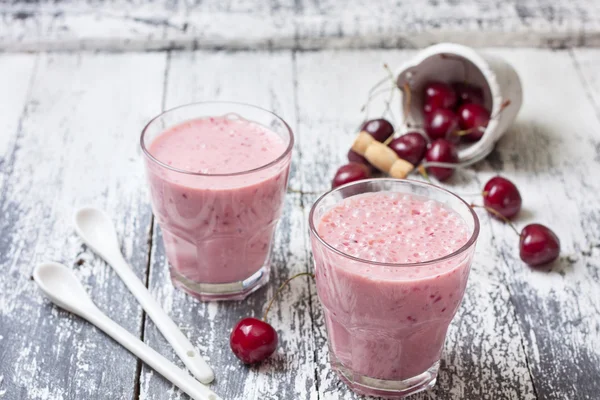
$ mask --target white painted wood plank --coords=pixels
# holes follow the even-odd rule
[[[82,320],[52,306],[41,294],[30,277],[35,264],[47,260],[61,261],[72,267],[100,308],[131,332],[139,336],[142,320],[141,309],[111,269],[84,247],[74,234],[71,219],[75,207],[88,204],[102,207],[114,216],[124,254],[140,277],[145,277],[148,252],[147,240],[150,216],[142,185],[143,173],[137,150],[139,134],[144,122],[160,109],[165,54],[84,54],[41,54],[11,156],[11,172],[7,178],[0,202],[0,271],[0,393],[7,399],[35,399],[132,398],[135,390],[137,360],[119,345]],[[15,93],[2,90],[1,104],[14,99]],[[14,74],[14,81],[28,81]]]
[[[452,41],[474,46],[531,46],[554,47],[600,45],[600,4],[593,0],[468,0],[464,1],[444,0],[415,3],[410,0],[345,1],[327,0],[272,0],[268,1],[238,0],[223,1],[213,0],[198,2],[164,0],[131,2],[126,0],[106,1],[58,1],[42,0],[34,2],[17,2],[0,7],[0,50],[20,51],[97,49],[128,50],[175,48],[280,49],[373,48],[422,47],[439,41]]]
[[[174,288],[170,280],[160,230],[155,230],[149,285],[155,296],[207,358],[215,370],[216,378],[214,390],[225,399],[307,399],[315,396],[312,330],[308,281],[304,279],[295,280],[277,299],[268,319],[279,333],[280,343],[276,354],[258,367],[247,368],[237,360],[229,348],[229,337],[232,327],[244,316],[260,317],[277,287],[293,274],[307,270],[304,232],[306,228],[299,194],[288,194],[284,214],[276,234],[270,283],[243,302],[220,302],[202,303]],[[179,52],[172,55],[167,80],[166,104],[167,108],[195,101],[224,100],[247,102],[275,111],[294,127],[296,120],[292,58],[291,53],[249,52],[234,53],[224,52]],[[178,399],[181,393],[144,366],[141,377],[141,399]],[[145,339],[152,346],[160,349],[176,362],[180,363],[151,321],[147,320]],[[296,169],[299,153],[295,150],[292,169]]]
[[[426,399],[459,399],[470,398],[535,399],[535,394],[530,379],[515,310],[511,302],[510,291],[497,267],[500,256],[491,243],[492,235],[488,221],[484,220],[476,255],[464,301],[449,330],[438,383],[433,391],[416,397]],[[393,68],[415,53],[408,51],[325,51],[314,53],[301,53],[297,55],[299,119],[298,129],[302,154],[300,171],[303,183],[303,190],[320,192],[327,189],[338,166],[347,162],[346,153],[363,118],[360,111],[369,87],[383,76],[382,65],[385,61]],[[357,399],[335,375],[328,366],[324,321],[319,307],[315,307],[318,388],[320,399]],[[446,187],[464,193],[477,193],[483,185],[476,178],[474,170],[458,173]],[[371,108],[373,118],[384,109],[380,105]],[[313,295],[313,304],[318,304],[317,296]],[[313,201],[307,199],[307,209]]]
[[[554,264],[552,272],[539,272],[526,267],[518,258],[518,240],[510,230],[498,224],[492,224],[493,238],[492,243],[503,261],[498,266],[509,286],[512,300],[517,310],[537,393],[541,399],[596,399],[600,390],[600,317],[600,265],[599,261],[600,203],[597,194],[600,189],[598,156],[600,123],[598,110],[589,98],[598,98],[598,72],[595,66],[600,58],[597,52],[577,52],[578,65],[568,52],[553,52],[533,50],[499,50],[495,53],[504,57],[520,72],[524,88],[525,102],[517,123],[501,141],[487,163],[488,174],[499,172],[513,180],[521,190],[524,208],[517,222],[520,227],[534,221],[549,225],[561,239],[562,258]],[[579,73],[583,74],[585,80],[580,79]]]
[[[0,88],[2,88],[4,95],[0,96],[0,198],[2,197],[3,187],[12,169],[13,160],[12,159],[13,151],[16,144],[19,128],[22,118],[36,60],[36,56],[30,55],[5,54],[0,56]]]

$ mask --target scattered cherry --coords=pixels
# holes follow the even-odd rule
[[[332,184],[332,188],[335,188],[344,184],[360,180],[367,179],[370,177],[370,169],[363,164],[353,163],[352,162],[341,166],[337,171],[333,179]]]
[[[456,94],[458,106],[466,104],[474,104],[483,105],[484,99],[483,89],[481,87],[477,86],[464,82],[455,82],[451,84],[451,86]]]
[[[428,162],[455,163],[459,162],[458,155],[454,144],[444,139],[437,139],[429,145],[425,157]],[[447,180],[454,172],[454,168],[436,167],[427,167],[428,173],[436,177],[440,181]]]
[[[364,131],[370,134],[376,141],[383,142],[389,138],[394,132],[394,128],[392,124],[385,119],[382,118],[378,119],[374,119],[364,122],[359,131]]]
[[[441,108],[444,109],[451,109],[455,107],[457,100],[456,95],[451,86],[445,83],[437,81],[431,81],[426,84],[423,91],[423,109],[426,114]]]
[[[417,132],[409,132],[391,141],[388,145],[399,157],[411,163],[412,165],[417,166],[423,158],[427,149],[427,141],[424,136]]]
[[[264,321],[259,319],[249,317],[243,319],[238,322],[232,331],[230,337],[230,345],[231,349],[238,359],[247,364],[257,363],[269,357],[276,349],[278,342],[278,337],[277,333],[271,325]]]
[[[510,181],[500,176],[496,176],[488,181],[484,187],[483,192],[483,199],[485,207],[496,210],[499,214],[506,218],[511,218],[520,212],[522,201],[521,196],[516,186]],[[493,215],[497,217],[494,213]]]
[[[347,156],[348,160],[352,163],[355,163],[362,164],[370,168],[372,168],[372,167],[369,161],[364,157],[351,149],[348,152]]]
[[[448,109],[439,108],[433,111],[432,111],[425,116],[425,122],[424,129],[431,140],[444,139],[448,139],[459,138],[454,135],[459,126],[459,120],[457,115],[453,111]]]
[[[280,292],[294,279],[301,276],[310,276],[314,279],[314,273],[303,272],[295,275],[286,280],[277,290],[269,302],[263,316],[262,320],[251,317],[244,318],[237,323],[233,329],[230,336],[230,347],[235,356],[243,362],[247,364],[251,364],[263,361],[271,355],[276,349],[278,342],[278,336],[276,331],[270,324],[266,322],[269,311],[274,301]]]
[[[535,267],[547,264],[557,259],[560,253],[560,241],[554,232],[544,225],[538,224],[529,224],[521,230],[519,246],[520,250],[520,258],[529,265]]]
[[[490,119],[490,112],[482,106],[477,104],[472,103],[470,104],[465,104],[460,107],[458,111],[458,119],[461,129],[470,132],[462,137],[465,139],[472,142],[480,140],[484,133]]]

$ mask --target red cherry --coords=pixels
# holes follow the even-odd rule
[[[360,180],[367,179],[370,177],[370,172],[369,168],[362,164],[354,163],[347,163],[349,164],[342,165],[337,171],[333,179],[332,184],[332,188],[335,188],[344,184]]]
[[[463,136],[464,139],[473,142],[480,140],[484,133],[490,119],[490,112],[482,106],[477,104],[465,104],[458,109],[458,119],[461,129],[471,131],[470,133]]]
[[[535,267],[547,264],[557,259],[560,253],[560,241],[554,232],[544,225],[538,224],[530,224],[523,228],[520,235],[520,258],[529,265]]]
[[[438,139],[431,143],[426,153],[426,160],[429,162],[458,163],[458,155],[454,144],[444,139]],[[434,167],[427,167],[428,173],[436,177],[440,182],[450,178],[454,172],[454,168]]]
[[[348,152],[347,156],[348,160],[352,163],[355,163],[362,164],[370,168],[372,167],[368,160],[364,157],[351,149]]]
[[[440,108],[427,114],[425,118],[425,123],[424,127],[427,134],[431,140],[442,139],[459,139],[454,134],[458,129],[459,123],[458,116],[451,110]]]
[[[437,81],[433,81],[426,84],[423,91],[423,99],[424,111],[426,114],[441,108],[446,109],[451,109],[455,107],[457,100],[456,94],[455,93],[451,86],[445,83]]]
[[[464,104],[475,103],[473,104],[483,105],[484,101],[484,96],[482,88],[468,83],[462,82],[455,82],[451,84],[451,86],[455,92],[457,97],[457,102],[459,106]]]
[[[424,136],[417,132],[409,132],[391,141],[388,145],[399,157],[411,163],[412,165],[417,166],[423,158],[427,149],[427,141]]]
[[[266,322],[255,318],[244,318],[238,322],[231,332],[230,339],[230,345],[231,349],[238,359],[247,364],[250,364],[262,361],[270,356],[276,349],[278,342],[278,335],[272,326]]]
[[[510,218],[516,215],[521,210],[522,200],[520,194],[516,186],[510,181],[502,177],[497,176],[489,180],[484,187],[483,194],[484,206],[492,209],[496,211],[506,218]]]
[[[365,131],[371,135],[376,141],[383,142],[391,136],[394,132],[394,127],[390,122],[385,119],[374,119],[366,121],[361,127],[359,131]]]

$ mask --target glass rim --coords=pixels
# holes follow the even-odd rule
[[[217,177],[239,176],[254,173],[268,168],[278,163],[286,158],[292,151],[294,143],[294,137],[292,129],[285,120],[273,112],[258,106],[242,102],[226,101],[202,101],[189,103],[174,107],[163,111],[154,117],[146,124],[142,130],[140,138],[140,145],[146,157],[160,166],[175,172],[194,176]],[[289,135],[289,142],[286,148],[281,155],[268,163],[252,169],[229,173],[209,173],[211,174],[183,170],[164,163],[153,156],[147,148],[144,142],[145,137],[148,130],[151,125],[160,118],[171,112],[187,107],[201,105],[219,105],[231,105],[249,107],[270,114],[283,123]]]
[[[473,208],[464,200],[459,196],[448,190],[430,183],[409,179],[383,178],[371,178],[349,183],[330,190],[321,195],[314,203],[309,214],[309,228],[311,233],[324,245],[333,252],[351,260],[372,265],[384,267],[417,267],[426,266],[439,263],[453,258],[465,252],[474,245],[478,237],[480,229],[479,218]],[[313,221],[314,213],[319,203],[326,197],[345,188],[374,181],[404,182],[424,187],[430,187],[436,190],[443,192],[457,199],[468,208],[473,219],[474,223],[473,231],[465,244],[453,252],[438,258],[421,262],[407,263],[393,263],[372,261],[353,256],[335,248],[324,240],[319,234]],[[376,193],[374,192],[364,192],[367,193]]]

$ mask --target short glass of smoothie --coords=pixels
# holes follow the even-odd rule
[[[431,387],[435,384],[446,333],[463,297],[479,230],[478,218],[470,206],[457,196],[439,187],[417,181],[390,179],[370,179],[344,185],[321,196],[312,207],[309,220],[318,296],[323,307],[328,337],[330,362],[340,377],[357,393],[388,398],[400,398]]]
[[[286,122],[272,112],[251,105],[229,102],[206,102],[186,105],[166,111],[149,122],[142,132],[141,141],[154,215],[161,229],[164,247],[170,266],[170,275],[174,285],[202,300],[242,300],[269,280],[271,246],[277,223],[282,213],[291,161],[293,134]]]

